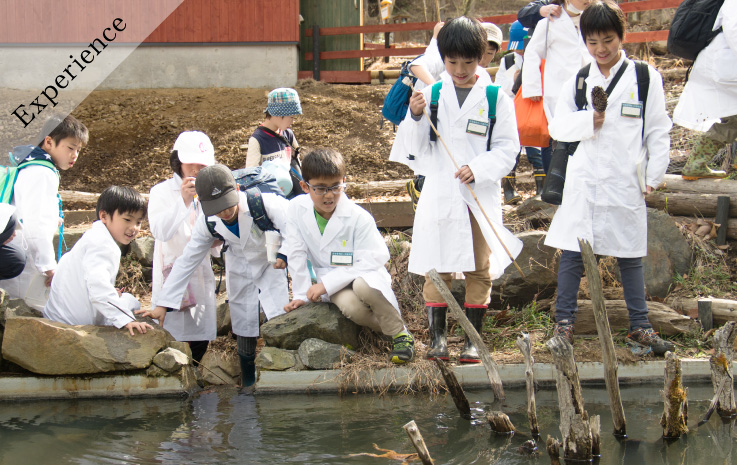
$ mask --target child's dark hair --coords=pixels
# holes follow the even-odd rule
[[[120,214],[129,213],[145,212],[146,208],[146,202],[142,195],[134,189],[130,187],[116,186],[110,186],[103,191],[98,199],[96,209],[96,215],[100,220],[100,213],[105,212],[111,217],[116,213]]]
[[[328,148],[318,148],[311,151],[304,156],[302,160],[302,176],[305,182],[309,182],[310,179],[317,178],[338,177],[345,178],[345,164],[342,156],[338,151]]]
[[[170,165],[172,169],[172,171],[181,177],[182,177],[182,164],[178,156],[178,152],[177,150],[173,150],[170,155]]]
[[[40,138],[38,145],[40,148],[43,144],[46,136],[50,136],[56,145],[63,139],[68,138],[73,138],[79,141],[84,145],[88,145],[89,133],[85,125],[71,115],[64,116],[57,114],[47,118],[41,131]]]
[[[482,59],[486,52],[488,43],[486,31],[478,20],[462,16],[450,20],[442,27],[438,34],[437,41],[440,54],[444,61],[446,57],[453,58]]]
[[[610,0],[596,0],[588,5],[581,15],[580,24],[581,33],[584,41],[593,34],[602,34],[610,32],[615,32],[620,40],[623,40],[626,26],[626,19],[624,14],[618,5]]]

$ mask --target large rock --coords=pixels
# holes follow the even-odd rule
[[[240,380],[240,361],[237,353],[211,350],[207,350],[200,363],[199,371],[202,377],[207,383],[216,385],[231,384],[238,384]]]
[[[298,349],[304,340],[315,338],[331,343],[348,346],[354,348],[359,346],[358,336],[360,327],[344,316],[333,303],[311,303],[268,321],[261,328],[261,335],[267,346],[293,350]]]
[[[227,335],[232,329],[231,319],[227,294],[222,293],[217,296],[217,335],[220,336]]]
[[[297,364],[297,357],[295,352],[274,347],[263,347],[259,354],[257,356],[255,362],[257,367],[268,370],[277,371],[282,371],[294,368]]]
[[[543,245],[547,234],[542,231],[528,231],[516,235],[523,243],[522,251],[516,260],[524,273],[524,278],[512,263],[502,276],[493,281],[491,306],[495,308],[522,307],[536,299],[548,298],[554,294],[557,284],[556,266],[557,266],[556,249]]]
[[[170,347],[168,347],[155,355],[153,359],[153,364],[165,371],[171,373],[176,371],[185,366],[189,365],[191,358],[182,352]]]
[[[152,236],[144,236],[136,239],[130,243],[130,251],[139,263],[144,267],[153,267],[154,246],[155,240]]]
[[[312,369],[333,369],[341,360],[341,351],[346,350],[340,344],[334,344],[315,338],[311,338],[306,340],[299,346],[298,355],[305,366]],[[353,352],[348,350],[349,359]]]
[[[4,358],[34,373],[49,375],[65,375],[99,373],[115,371],[146,369],[151,363],[154,357],[161,349],[167,346],[172,337],[168,332],[158,329],[149,330],[144,334],[137,334],[131,337],[127,331],[108,326],[73,326],[38,318],[19,317],[7,319],[2,344],[2,353]]]
[[[692,258],[692,251],[686,239],[680,231],[672,217],[666,213],[656,209],[648,208],[648,255],[643,261],[646,287],[648,295],[665,298],[673,282],[673,277],[677,274],[681,275],[688,272],[691,266]]]
[[[9,299],[4,309],[0,311],[0,325],[5,325],[5,321],[8,319],[18,317],[22,317],[43,318],[43,315],[41,311],[31,307],[22,299]]]

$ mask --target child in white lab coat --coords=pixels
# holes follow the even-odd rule
[[[190,240],[177,260],[156,299],[152,301],[153,310],[136,312],[157,319],[162,325],[169,312],[179,312],[182,300],[191,277],[210,251],[215,237],[211,229],[225,242],[226,279],[233,330],[237,338],[241,369],[242,388],[251,388],[256,382],[255,356],[257,339],[259,334],[259,302],[269,320],[284,313],[283,308],[289,301],[284,255],[272,266],[267,259],[265,234],[255,223],[248,205],[246,194],[239,190],[232,173],[225,165],[216,164],[203,168],[197,175],[195,187],[202,210],[195,223]],[[275,194],[263,193],[262,197],[266,215],[278,230],[285,231],[288,200]]]
[[[144,333],[152,327],[146,323],[136,321],[132,313],[141,305],[131,294],[119,292],[114,286],[120,263],[121,253],[119,245],[128,245],[138,235],[145,213],[145,201],[139,193],[128,187],[111,186],[103,191],[97,202],[97,213],[98,219],[69,252],[61,258],[52,281],[50,295],[43,312],[45,318],[72,325],[106,325],[126,329],[134,336],[134,330]]]
[[[37,146],[22,146],[13,148],[13,156],[19,163],[19,171],[14,187],[13,203],[17,209],[15,214],[22,226],[10,245],[26,251],[26,262],[23,271],[14,278],[0,281],[0,288],[5,289],[12,298],[23,298],[28,305],[41,310],[46,302],[49,287],[54,275],[57,265],[54,249],[54,234],[60,231],[62,220],[61,202],[58,195],[59,185],[59,172],[71,169],[76,162],[81,150],[87,143],[89,135],[86,127],[73,116],[54,115],[45,122]]]
[[[195,191],[195,181],[200,170],[215,163],[213,146],[206,134],[196,131],[187,131],[180,134],[174,144],[170,159],[173,177],[156,185],[151,189],[148,207],[148,218],[151,232],[155,240],[152,276],[152,301],[156,301],[159,293],[176,260],[182,253],[190,238],[201,207]],[[201,361],[209,342],[217,337],[215,281],[209,254],[199,264],[188,284],[181,311],[170,314],[163,326],[179,341],[189,342],[194,360]],[[220,254],[216,247],[212,252]]]
[[[389,358],[395,363],[406,363],[414,358],[414,340],[403,322],[397,300],[391,288],[391,278],[384,266],[391,256],[371,214],[344,196],[345,178],[345,166],[341,154],[332,149],[317,149],[306,155],[302,163],[303,174],[302,189],[309,194],[298,196],[290,202],[287,231],[287,246],[294,299],[285,307],[285,311],[293,311],[308,302],[333,301],[344,315],[356,323],[393,338],[393,349]]]
[[[584,269],[577,238],[587,239],[596,255],[617,256],[630,322],[630,339],[652,348],[657,355],[674,348],[672,343],[662,340],[654,331],[648,319],[642,258],[647,255],[647,218],[645,198],[662,180],[669,162],[671,122],[666,112],[662,76],[652,67],[648,65],[649,83],[646,101],[640,101],[635,64],[629,61],[621,47],[624,36],[625,18],[620,8],[610,0],[596,0],[581,14],[581,30],[589,52],[594,59],[586,79],[587,109],[579,111],[575,102],[576,76],[569,79],[562,87],[554,118],[550,125],[551,135],[558,141],[580,143],[568,162],[562,204],[554,217],[544,244],[562,249],[558,275],[555,335],[565,337],[571,342],[576,313],[579,284]],[[606,111],[601,113],[593,109],[591,91],[597,85],[607,90],[613,83]]]
[[[426,176],[424,190],[417,207],[409,266],[409,272],[424,275],[434,267],[449,284],[454,272],[464,272],[466,280],[466,314],[480,333],[490,299],[491,279],[501,275],[511,261],[465,185],[469,182],[503,242],[514,257],[520,252],[522,245],[502,224],[500,189],[500,180],[513,166],[520,147],[512,100],[501,91],[497,93],[494,127],[490,121],[487,87],[490,82],[475,72],[487,48],[487,35],[480,22],[461,16],[446,23],[438,34],[438,46],[446,67],[439,93],[437,124],[440,137],[450,149],[460,169],[456,169],[441,141],[431,141],[429,121],[422,114],[431,97],[432,87],[412,94],[408,115],[399,126],[395,143],[405,144],[416,157],[417,172]],[[446,332],[446,303],[431,281],[426,277],[423,293],[427,308],[431,338],[431,348],[427,354],[428,358],[449,359]],[[480,361],[477,351],[468,338],[459,361],[473,363]]]

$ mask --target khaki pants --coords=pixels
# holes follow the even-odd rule
[[[369,286],[363,278],[358,278],[349,285],[334,294],[330,298],[346,317],[361,326],[365,326],[377,332],[393,337],[404,329],[404,323],[399,313],[380,291]]]
[[[475,271],[463,271],[465,276],[466,286],[465,303],[475,305],[488,305],[490,301],[491,284],[491,280],[489,272],[490,268],[490,258],[491,251],[474,216],[469,212],[472,230]],[[426,303],[444,303],[445,301],[430,279],[426,276],[423,291],[423,296]],[[452,273],[438,273],[449,288],[451,287]]]

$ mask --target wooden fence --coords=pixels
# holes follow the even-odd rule
[[[312,50],[305,52],[305,60],[313,62],[313,71],[301,71],[297,74],[299,79],[312,78],[326,82],[339,83],[371,83],[371,71],[320,71],[319,66],[320,60],[327,60],[351,58],[369,58],[399,56],[406,57],[419,55],[424,52],[425,47],[417,47],[397,48],[389,43],[387,34],[394,32],[432,30],[436,22],[418,22],[416,23],[384,24],[359,26],[320,28],[316,26],[305,30],[305,36],[314,38]],[[326,36],[357,34],[385,33],[386,41],[384,48],[369,47],[361,50],[327,51],[319,52],[319,37]],[[659,10],[678,7],[683,0],[644,0],[618,4],[624,13],[632,13]],[[658,30],[654,31],[628,32],[625,37],[624,43],[642,43],[667,40],[669,30]],[[510,24],[517,20],[516,14],[485,17],[479,19],[497,24]],[[505,41],[501,47],[505,50],[507,42]]]

